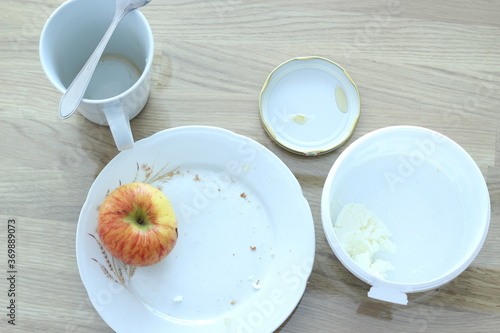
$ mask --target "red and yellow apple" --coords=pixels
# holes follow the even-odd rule
[[[175,245],[178,237],[176,216],[168,198],[159,190],[153,186],[145,183],[132,183],[119,186],[107,196],[99,209],[97,232],[103,245],[112,255],[126,264],[140,267],[153,265],[161,261],[171,252]]]

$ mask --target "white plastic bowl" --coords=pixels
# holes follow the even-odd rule
[[[434,289],[454,279],[468,267],[480,250],[487,234],[490,218],[490,199],[485,181],[477,165],[464,149],[447,137],[429,129],[409,126],[397,126],[380,129],[361,137],[344,150],[331,168],[323,190],[321,208],[323,227],[328,241],[335,254],[345,267],[360,279],[372,286],[368,294],[369,297],[400,304],[407,304],[407,293],[418,292]],[[378,216],[392,233],[391,239],[398,249],[394,254],[381,253],[379,258],[391,262],[396,269],[383,278],[378,277],[360,267],[342,248],[334,232],[334,225],[337,215],[345,204],[361,203]]]

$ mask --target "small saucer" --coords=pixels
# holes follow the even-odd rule
[[[327,153],[339,147],[352,135],[360,114],[360,99],[357,87],[346,71],[339,65],[327,59],[319,57],[301,57],[291,59],[285,62],[272,71],[265,82],[260,95],[260,110],[262,123],[266,131],[274,141],[284,148],[295,153],[308,156],[315,156]]]

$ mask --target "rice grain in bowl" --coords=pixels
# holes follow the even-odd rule
[[[468,267],[481,249],[488,231],[490,216],[490,200],[486,183],[480,170],[469,154],[459,145],[444,135],[425,128],[409,126],[396,126],[376,130],[358,139],[343,151],[330,170],[322,193],[321,210],[324,232],[333,251],[342,264],[357,277],[372,286],[368,294],[369,297],[400,304],[407,304],[407,293],[424,291],[436,288],[454,279]],[[370,245],[388,241],[394,243],[394,248],[390,252]],[[336,226],[338,215],[346,207],[354,211],[340,217],[344,220]],[[359,242],[355,253],[349,251],[346,244],[354,244]],[[376,271],[378,266],[383,268],[382,274]],[[357,225],[348,227],[350,223]],[[371,264],[375,271],[370,269]]]

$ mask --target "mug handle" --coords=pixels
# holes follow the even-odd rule
[[[132,148],[134,144],[134,140],[132,134],[129,118],[126,116],[121,103],[117,102],[110,105],[105,104],[104,109],[104,113],[113,136],[117,148],[121,151]]]

